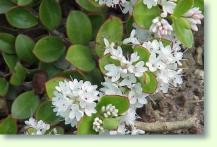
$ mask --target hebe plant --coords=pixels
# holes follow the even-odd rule
[[[115,131],[123,124],[131,128],[130,131],[134,129],[133,123],[127,124],[122,117],[129,117],[130,112],[133,111],[133,122],[136,120],[136,109],[141,107],[148,102],[148,96],[161,91],[159,88],[161,80],[157,71],[152,69],[145,63],[150,63],[152,59],[153,49],[147,47],[147,42],[151,43],[154,40],[162,43],[164,47],[172,45],[175,41],[181,48],[191,48],[194,44],[194,37],[192,31],[197,29],[195,19],[187,17],[186,13],[192,9],[197,8],[203,12],[203,0],[195,0],[159,1],[151,6],[147,4],[154,0],[129,0],[125,1],[87,0],[73,0],[69,1],[57,0],[0,0],[0,49],[1,53],[0,60],[0,97],[7,100],[9,111],[2,119],[0,125],[0,134],[10,134],[23,133],[23,127],[26,131],[26,134],[43,135],[41,134],[64,134],[64,129],[66,134],[95,134]],[[99,92],[97,95],[98,99],[94,100],[96,112],[91,115],[87,115],[86,107],[79,120],[76,112],[67,114],[72,118],[75,114],[77,120],[74,131],[70,130],[70,126],[64,125],[64,119],[63,114],[58,114],[58,110],[54,110],[54,97],[57,97],[58,87],[61,89],[62,81],[68,82],[74,79],[81,81],[90,81],[92,85],[97,85]],[[109,79],[116,85],[121,76],[125,83],[121,87],[116,87],[122,94],[113,91],[109,94],[108,89],[104,90]],[[102,110],[108,105],[112,106],[118,111],[117,116],[105,117]],[[122,77],[122,73],[114,73],[111,71],[119,68],[126,69],[130,72],[129,77],[135,79],[135,83]],[[102,124],[103,132],[96,131],[93,126],[95,118],[102,120]],[[132,95],[133,89],[132,85],[141,87],[140,95]],[[24,126],[24,120],[34,117],[37,121],[29,120]],[[163,18],[166,22],[162,22],[163,26],[157,26]],[[129,63],[127,61],[137,57],[140,58]],[[167,4],[171,5],[170,10],[166,11]],[[143,41],[137,34],[143,35]],[[20,128],[17,122],[22,124]],[[83,95],[79,93],[78,98]],[[113,66],[112,70],[108,65]],[[156,24],[154,20],[159,20]],[[138,74],[142,72],[142,76]],[[49,124],[48,128],[45,124]]]

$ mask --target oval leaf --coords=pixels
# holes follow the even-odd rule
[[[46,101],[40,104],[38,109],[36,113],[36,118],[37,120],[41,120],[51,125],[55,125],[59,123],[60,119],[57,117],[55,112],[53,112],[53,106],[51,102],[52,101]]]
[[[112,16],[104,22],[104,23],[100,28],[97,34],[96,41],[96,52],[98,56],[102,57],[105,49],[104,38],[108,39],[111,43],[112,42],[118,43],[122,41],[123,33],[123,26],[122,22],[118,17]]]
[[[92,34],[92,27],[91,22],[87,15],[80,11],[71,11],[67,19],[66,26],[67,35],[70,41],[75,44],[89,44],[87,43],[91,40]]]
[[[26,119],[32,116],[36,110],[39,104],[39,100],[38,96],[37,96],[32,92],[34,91],[27,91],[27,92],[20,94],[14,101],[12,105],[11,114],[12,112],[12,117],[18,119]]]
[[[114,130],[118,128],[120,122],[121,121],[116,118],[105,118],[103,121],[103,128],[110,130]]]
[[[47,96],[51,99],[53,97],[53,93],[55,89],[55,87],[59,85],[59,82],[65,80],[65,78],[61,77],[56,77],[46,82],[45,86],[46,88]]]
[[[16,67],[15,65],[14,71],[11,77],[10,78],[10,83],[15,86],[18,86],[22,84],[26,77],[27,72],[25,68],[18,62],[17,61]]]
[[[17,132],[17,125],[15,120],[10,116],[8,116],[8,117],[2,120],[0,124],[0,134],[16,134]]]
[[[53,62],[57,60],[63,55],[65,51],[65,47],[64,44],[60,38],[52,36],[48,36],[41,38],[36,44],[33,50],[33,52],[38,59],[43,62],[48,63]]]
[[[58,26],[60,24],[61,20],[61,14],[62,16],[61,9],[59,3],[55,0],[43,0],[40,5],[39,12],[40,19],[43,25],[50,30],[52,30]]]
[[[76,3],[81,7],[87,11],[92,12],[99,12],[103,10],[102,6],[101,8],[100,5],[96,6],[96,4],[92,4],[94,3],[90,1],[92,0],[76,0]]]
[[[175,18],[177,19],[173,19],[173,25],[172,25],[174,29],[176,37],[181,41],[184,45],[185,46],[189,48],[191,48],[193,45],[193,40],[194,42],[193,35],[193,34],[190,28],[189,28],[187,20],[183,18]]]
[[[21,6],[25,6],[30,4],[34,1],[32,0],[16,0],[18,5]]]
[[[0,33],[0,51],[10,54],[12,54],[16,51],[14,51],[14,47],[15,37],[13,35],[6,33]]]
[[[12,26],[17,28],[24,29],[30,28],[36,26],[38,24],[38,20],[32,13],[25,9],[23,8],[18,7],[14,8],[8,11],[6,14],[7,21],[8,21],[11,26],[12,24]]]
[[[118,108],[118,113],[121,114],[122,114],[128,110],[129,106],[129,101],[127,97],[114,95],[109,95],[101,97],[100,101],[99,102],[96,107],[97,111],[100,112],[102,107],[104,106],[108,106],[106,105],[111,104],[116,107],[117,110]]]
[[[104,69],[105,65],[110,64],[114,64],[118,66],[119,64],[120,66],[120,62],[117,60],[112,59],[110,55],[107,55],[103,56],[103,57],[99,59],[99,66],[100,70],[104,75],[105,73],[105,67]]]
[[[0,14],[6,13],[8,10],[14,6],[14,4],[8,0],[0,0]]]
[[[134,48],[134,52],[137,52],[140,58],[140,62],[141,61],[147,62],[148,61],[150,56],[150,52],[145,48],[141,46],[137,46]]]
[[[21,34],[17,36],[15,43],[15,47],[18,58],[22,61],[25,61],[27,63],[33,63],[37,61],[33,53],[32,52],[33,49],[35,44],[33,40],[29,37],[25,35]]]
[[[93,129],[92,127],[93,127],[94,118],[95,118],[93,114],[91,117],[87,116],[84,116],[79,122],[77,126],[77,134],[80,135],[97,134]]]
[[[14,72],[14,69],[18,60],[16,55],[12,54],[10,54],[2,53],[2,55],[7,66],[8,66],[9,70],[11,73]]]
[[[83,71],[92,71],[95,67],[95,63],[92,57],[90,49],[88,47],[81,45],[74,45],[69,48],[66,56],[66,60],[67,60],[72,64],[79,69]]]
[[[193,6],[194,2],[194,0],[179,0],[174,10],[173,15],[177,17],[180,17],[181,16],[186,12]],[[199,0],[195,0],[197,1]]]
[[[140,82],[142,86],[144,94],[145,93],[154,93],[156,91],[158,84],[155,74],[151,72],[145,72],[144,76],[139,79]]]
[[[145,5],[143,4],[142,0],[139,0],[135,5],[133,11],[133,16],[134,20],[138,26],[143,27],[141,28],[149,29],[150,25],[151,27],[152,21],[155,17],[160,16],[160,8],[157,6],[153,7],[150,9]]]

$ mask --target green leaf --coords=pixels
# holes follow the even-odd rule
[[[52,36],[48,36],[41,38],[36,44],[33,50],[33,52],[37,58],[41,61],[46,63],[50,63],[56,61],[63,55],[65,51],[65,47],[64,44],[60,38]]]
[[[93,35],[93,38],[96,38],[96,36],[100,27],[104,22],[106,18],[107,17],[103,14],[97,14],[93,15],[90,15],[89,17],[91,21],[92,25],[93,33],[92,37]]]
[[[34,1],[32,0],[16,0],[18,5],[21,6],[25,6],[30,4]]]
[[[10,84],[6,81],[8,80],[4,80],[6,79],[0,77],[0,96],[2,96],[2,97],[6,95],[8,91],[9,85]]]
[[[0,14],[6,13],[8,10],[14,6],[14,4],[8,0],[0,0]]]
[[[172,25],[174,29],[176,37],[183,43],[185,47],[191,48],[193,45],[193,40],[194,42],[193,35],[193,34],[189,26],[189,24],[186,19],[182,18],[175,18],[173,19],[173,23]]]
[[[192,8],[193,4],[194,4],[194,0],[179,0],[174,10],[173,15],[177,17],[179,17],[183,15],[185,13],[191,8]]]
[[[12,54],[10,54],[2,53],[4,60],[6,64],[9,69],[10,73],[12,73],[13,72],[15,67],[18,60],[16,55]]]
[[[150,56],[150,52],[145,48],[141,46],[137,46],[134,48],[134,52],[137,52],[140,58],[140,62],[141,61],[147,62],[148,61]]]
[[[60,24],[61,20],[61,14],[62,16],[61,8],[59,4],[56,0],[43,0],[40,5],[39,12],[40,19],[43,25],[50,30],[53,30],[54,29]]]
[[[15,43],[15,47],[18,58],[22,61],[25,61],[27,63],[35,63],[37,60],[32,52],[33,49],[35,44],[33,40],[29,37],[25,35],[21,34],[17,36]]]
[[[66,27],[67,35],[70,41],[74,44],[88,44],[92,37],[92,27],[91,22],[87,15],[80,11],[71,11],[68,16],[66,24]]]
[[[15,53],[14,48],[15,37],[13,35],[6,33],[0,33],[0,51],[10,54],[11,54]]]
[[[26,119],[32,116],[36,110],[39,104],[39,100],[38,96],[33,93],[33,91],[28,91],[26,92],[25,92],[19,95],[14,101],[12,105],[11,111],[12,115],[13,118],[20,119]]]
[[[117,60],[112,59],[110,55],[104,55],[106,56],[102,56],[99,60],[99,67],[102,73],[105,74],[105,67],[104,69],[105,65],[109,64],[113,64],[118,66],[119,64],[120,66],[120,62]]]
[[[103,128],[110,130],[113,130],[118,128],[120,121],[118,118],[105,118],[103,121]]]
[[[48,133],[50,135],[64,135],[64,128],[60,127],[54,127],[56,128],[52,128]]]
[[[0,126],[0,134],[16,134],[17,132],[17,125],[15,120],[9,115],[9,116],[1,121]]]
[[[147,6],[143,4],[142,0],[139,0],[135,5],[133,11],[133,17],[136,24],[141,27],[147,29],[151,26],[152,22],[152,20],[158,16],[160,16],[160,8],[157,6],[150,8],[152,9],[147,8]]]
[[[43,62],[39,63],[39,69],[45,71],[47,74],[49,79],[50,78],[51,78],[57,74],[62,71],[62,70],[58,68],[53,64],[49,63],[50,64],[46,63],[41,63]]]
[[[51,99],[52,99],[54,90],[55,90],[55,87],[58,86],[60,81],[64,81],[66,79],[62,77],[56,77],[46,82],[45,86],[47,94],[47,96]]]
[[[96,134],[98,134],[93,130],[92,126],[93,127],[94,118],[95,118],[93,114],[91,117],[84,115],[86,116],[82,117],[77,126],[77,134],[80,135]]]
[[[83,71],[92,71],[95,67],[96,66],[92,56],[91,53],[90,49],[88,47],[81,45],[74,45],[69,48],[66,56],[66,60],[67,60],[72,64],[79,69]]]
[[[158,84],[155,74],[151,72],[145,72],[144,76],[140,78],[139,79],[140,82],[142,86],[144,94],[145,93],[154,93],[156,91]]]
[[[27,72],[25,68],[18,62],[17,61],[16,67],[15,65],[14,71],[11,77],[10,78],[10,84],[15,85],[13,86],[18,86],[22,84],[26,77]]]
[[[129,106],[129,101],[127,97],[115,95],[105,95],[107,96],[102,96],[96,107],[98,113],[99,112],[100,112],[102,107],[104,106],[108,106],[106,105],[111,104],[116,107],[117,110],[118,108],[118,113],[121,114],[122,114],[128,110]]]
[[[12,24],[12,26],[17,28],[24,29],[30,28],[36,26],[38,23],[38,19],[29,11],[23,8],[17,7],[16,8],[10,9],[6,14],[7,21],[8,21],[11,26]]]
[[[200,10],[204,12],[204,0],[194,0],[194,4],[193,7],[199,7]]]
[[[105,49],[104,38],[108,39],[110,41],[108,42],[113,42],[118,43],[122,41],[123,33],[123,26],[122,22],[119,17],[112,16],[104,22],[104,23],[100,28],[97,34],[96,41],[96,51],[97,55],[101,57],[103,54]]]
[[[55,125],[59,123],[60,122],[60,118],[57,117],[55,112],[53,110],[53,106],[51,101],[44,101],[44,102],[40,104],[38,110],[36,112],[36,118],[37,120],[41,120],[51,125]]]
[[[100,5],[96,6],[98,5],[92,3],[91,0],[76,0],[76,3],[81,7],[87,11],[92,12],[99,12],[104,11],[102,10],[106,8],[100,7]]]

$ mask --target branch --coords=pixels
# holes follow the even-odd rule
[[[186,129],[191,128],[195,126],[196,126],[197,122],[196,122],[197,120],[196,115],[193,116],[185,120],[180,121],[168,122],[157,122],[149,123],[136,121],[135,123],[135,127],[142,130],[152,132],[158,132],[171,131],[181,129]]]

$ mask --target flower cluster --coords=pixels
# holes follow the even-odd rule
[[[75,79],[71,81],[66,81],[60,82],[58,86],[56,87],[56,91],[54,92],[54,96],[52,99],[52,103],[54,106],[54,112],[56,112],[58,116],[62,116],[65,120],[65,124],[71,124],[71,126],[75,126],[77,123],[85,113],[88,116],[90,116],[97,111],[95,109],[96,104],[95,101],[99,100],[98,94],[99,96],[99,91],[96,90],[98,86],[93,85],[88,81],[79,81]]]
[[[102,125],[103,125],[103,121],[98,117],[97,116],[94,120],[93,125],[93,130],[97,131],[95,132],[103,133],[104,131],[104,129]]]
[[[103,114],[103,115],[105,118],[110,117],[117,117],[118,115],[118,109],[114,108],[116,107],[111,104],[110,104],[106,106],[103,106],[101,109],[101,110]]]
[[[178,68],[178,65],[181,65],[181,61],[183,57],[183,53],[181,50],[180,43],[176,41],[172,42],[172,45],[170,45],[164,46],[162,42],[160,41],[154,40],[151,42],[147,42],[143,43],[143,46],[149,50],[151,54],[149,60],[146,64],[149,68],[149,70],[156,73],[159,84],[159,89],[165,93],[167,93],[170,86],[174,86],[176,87],[181,84],[182,84],[182,74],[181,76],[182,70]]]
[[[104,86],[101,90],[104,94],[109,95],[123,95],[129,97],[130,103],[131,105],[135,107],[140,107],[147,103],[146,99],[147,95],[142,92],[141,84],[137,82],[137,78],[143,76],[145,71],[147,71],[147,67],[145,67],[145,65],[144,61],[140,61],[140,57],[139,57],[137,52],[131,54],[129,59],[128,59],[123,55],[123,51],[121,47],[119,45],[116,49],[114,43],[110,44],[108,40],[104,39],[106,47],[104,54],[110,54],[112,59],[118,60],[120,63],[120,65],[110,64],[105,65],[105,76],[106,74],[105,80],[106,81],[101,84]]]
[[[43,122],[42,120],[38,121],[31,117],[28,121],[25,121],[26,127],[25,126],[26,131],[25,134],[30,135],[45,135],[46,132],[50,129],[50,125]]]

